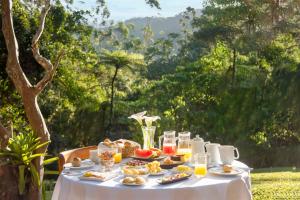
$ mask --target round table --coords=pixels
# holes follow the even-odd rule
[[[149,177],[145,186],[125,186],[120,183],[122,176],[120,176],[105,182],[87,181],[79,180],[79,176],[73,176],[61,174],[58,179],[53,193],[52,200],[130,200],[206,200],[252,200],[250,178],[250,171],[245,170],[245,172],[237,176],[229,177],[219,176],[208,174],[203,178],[197,178],[193,176],[187,180],[167,185],[159,185],[157,182],[158,177]],[[238,161],[234,161],[233,166],[239,167],[245,169],[249,169],[246,165]]]

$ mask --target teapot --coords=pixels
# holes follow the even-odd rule
[[[205,145],[211,142],[204,142],[204,140],[200,137],[198,136],[200,135],[196,135],[196,137],[191,140],[191,147],[192,155],[201,154],[199,155],[204,155],[205,153]]]
[[[208,157],[208,164],[214,166],[214,165],[218,165],[221,164],[220,152],[219,151],[220,144],[216,143],[209,143],[205,144],[205,147],[207,151]]]

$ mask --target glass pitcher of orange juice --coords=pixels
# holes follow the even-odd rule
[[[180,155],[184,155],[184,161],[186,161],[190,160],[192,154],[191,153],[191,142],[190,137],[191,133],[189,132],[181,132],[179,133],[178,134],[178,143],[177,154]]]

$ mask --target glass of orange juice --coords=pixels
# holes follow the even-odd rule
[[[204,177],[207,173],[207,158],[205,154],[196,154],[194,157],[195,164],[194,173],[196,177]]]
[[[113,157],[114,159],[114,163],[120,163],[122,160],[122,153],[120,149],[118,149],[116,153],[115,153]]]

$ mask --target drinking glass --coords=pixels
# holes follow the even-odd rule
[[[118,149],[116,148],[98,148],[98,156],[100,159],[100,163],[102,167],[102,171],[109,172],[107,171],[112,171],[112,169],[114,165],[115,161],[114,156],[117,152]]]
[[[196,176],[197,177],[204,177],[207,173],[207,156],[204,154],[197,154],[194,156],[195,166],[194,173]]]
[[[117,151],[114,155],[114,157],[113,155],[114,160],[115,165],[116,163],[120,163],[122,160],[122,150],[121,149],[117,149]]]

